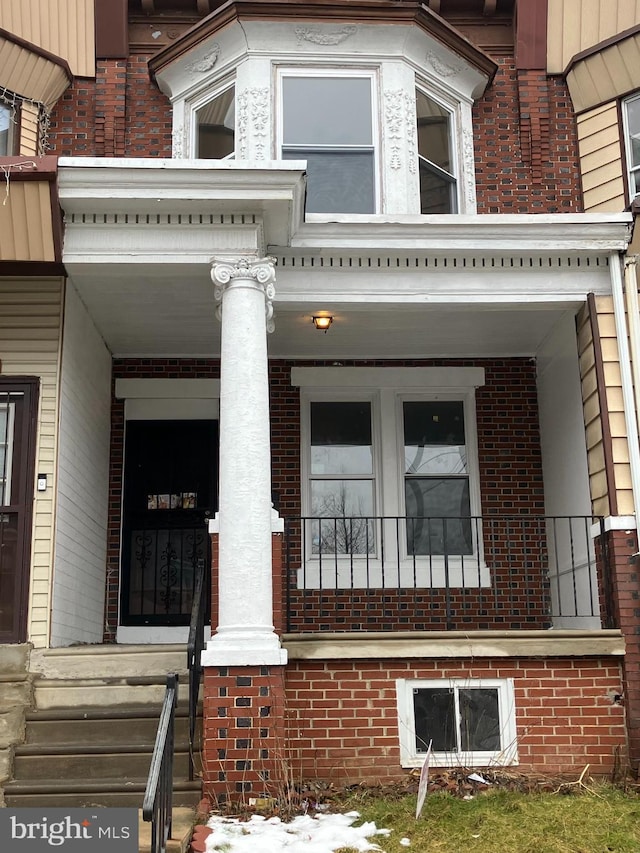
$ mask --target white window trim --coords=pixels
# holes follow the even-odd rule
[[[425,760],[425,753],[417,753],[415,746],[415,723],[413,699],[413,690],[418,689],[459,689],[469,688],[486,689],[495,688],[498,692],[498,704],[501,727],[501,750],[482,752],[431,752],[430,765],[441,767],[485,767],[490,765],[505,766],[518,764],[514,682],[513,678],[493,679],[400,679],[396,680],[396,688],[401,766],[406,768],[421,767]]]
[[[383,194],[381,161],[382,151],[382,131],[379,110],[379,103],[381,83],[380,78],[380,70],[378,66],[326,66],[312,65],[306,66],[301,64],[296,66],[286,65],[276,65],[276,100],[275,113],[276,159],[280,159],[283,146],[284,109],[283,88],[283,79],[287,77],[337,77],[366,78],[370,80],[373,160],[374,176],[374,209],[370,215],[382,212],[382,198]],[[335,213],[319,213],[312,216],[324,218],[338,215]]]
[[[635,189],[635,182],[632,177],[636,173],[640,173],[640,165],[633,167],[630,146],[630,132],[628,116],[628,105],[634,101],[640,101],[640,92],[633,95],[622,100],[622,115],[624,138],[625,161],[626,171],[626,179],[629,192],[630,201],[633,201],[638,194]]]
[[[481,516],[475,397],[475,386],[484,384],[484,370],[480,368],[292,368],[292,386],[301,385],[301,440],[302,516],[310,517],[310,402],[367,400],[371,402],[373,455],[374,516],[404,517],[404,441],[402,431],[402,403],[406,400],[459,400],[463,401],[471,516]],[[384,577],[377,543],[374,554],[324,560],[320,578],[320,560],[308,552],[298,573],[298,588],[340,588],[363,587],[374,588],[415,587],[415,570],[423,577],[428,576],[429,583],[420,583],[420,588],[441,588],[447,585],[447,571],[449,587],[485,588],[491,586],[490,572],[484,560],[481,536],[472,554],[465,561],[451,556],[446,567],[442,557],[412,559],[403,551],[399,566],[386,565]],[[396,533],[393,522],[388,522],[389,529],[385,529],[386,542],[395,541]],[[447,379],[455,386],[444,389],[438,384]],[[398,532],[402,538],[402,524]],[[305,536],[309,545],[311,537]]]

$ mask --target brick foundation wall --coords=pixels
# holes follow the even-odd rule
[[[613,701],[613,693],[621,688],[621,671],[617,658],[594,658],[552,659],[417,661],[291,661],[286,670],[286,709],[291,763],[294,779],[328,779],[337,784],[374,783],[400,779],[407,772],[400,767],[395,679],[514,678],[519,762],[518,771],[548,774],[579,774],[588,763],[592,774],[609,775],[626,756],[625,708]]]
[[[637,770],[640,766],[640,562],[636,535],[634,531],[609,531],[606,536],[611,570],[611,587],[614,622],[624,633],[626,650],[623,669],[625,702],[629,735],[629,748],[632,761]]]
[[[275,796],[282,792],[286,779],[283,757],[286,753],[284,722],[284,667],[243,667],[206,667],[204,673],[203,730],[203,793],[213,801],[244,800],[249,797]]]

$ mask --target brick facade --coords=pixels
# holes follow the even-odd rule
[[[582,206],[575,123],[566,83],[559,77],[547,77],[542,71],[516,71],[513,57],[498,57],[499,69],[492,84],[473,107],[477,204],[479,213],[578,213]],[[98,62],[96,80],[76,80],[53,111],[49,142],[50,152],[64,156],[172,157],[172,112],[169,100],[148,77],[148,54],[132,53],[127,60],[102,60]]]
[[[534,362],[528,359],[431,360],[365,362],[368,367],[443,366],[482,366],[485,370],[485,385],[477,389],[476,400],[480,479],[484,515],[544,514],[544,505]],[[412,629],[436,630],[449,628],[442,590],[357,590],[352,593],[301,592],[293,588],[288,601],[289,630],[346,630]],[[540,561],[531,548],[518,554],[515,542],[492,542],[492,547],[503,554],[502,572],[498,572],[495,587],[501,596],[488,589],[466,588],[454,590],[451,601],[460,628],[549,628],[547,592]],[[276,360],[270,362],[273,497],[282,517],[301,515],[300,447],[300,391],[290,385],[290,372],[297,362]],[[105,641],[114,641],[117,627],[124,427],[124,402],[112,399],[111,458]],[[219,378],[219,361],[204,359],[116,359],[113,365],[113,378]],[[341,613],[354,594],[362,598],[362,618],[345,623]],[[299,562],[299,543],[290,550],[292,587]],[[363,366],[364,362],[349,362],[347,366]],[[330,363],[314,362],[316,367]],[[287,592],[282,588],[282,602]]]
[[[291,661],[286,670],[286,709],[291,766],[295,779],[329,779],[336,784],[377,783],[401,778],[404,773],[400,765],[395,679],[435,679],[514,678],[519,770],[551,774],[579,774],[587,764],[594,775],[610,775],[618,761],[626,760],[625,708],[614,700],[621,685],[620,666],[616,660],[583,658],[554,659],[470,660]]]

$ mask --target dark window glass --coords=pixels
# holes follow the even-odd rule
[[[453,689],[447,688],[420,688],[413,691],[416,741],[416,752],[421,753],[426,752],[431,740],[433,752],[453,752],[457,751],[454,694]]]
[[[497,751],[501,748],[499,711],[498,706],[498,690],[494,688],[485,689],[475,688],[459,688],[460,721],[460,745],[462,751]]]

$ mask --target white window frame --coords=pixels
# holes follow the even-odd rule
[[[234,89],[235,118],[234,137],[234,151],[222,160],[234,160],[237,146],[237,83],[235,76],[218,82],[215,87],[204,90],[188,102],[189,127],[188,134],[188,149],[190,158],[199,158],[198,143],[198,124],[197,111],[230,89]]]
[[[318,401],[353,401],[366,400],[371,401],[374,492],[374,516],[405,517],[403,402],[407,400],[450,400],[463,402],[471,517],[481,516],[475,397],[475,385],[461,385],[455,390],[438,386],[429,388],[429,379],[460,381],[468,377],[472,383],[484,384],[484,370],[471,368],[471,373],[465,373],[465,368],[388,368],[381,370],[362,368],[293,368],[292,384],[301,386],[301,440],[302,516],[311,516],[310,485],[310,403]],[[383,575],[378,540],[373,553],[325,559],[322,572],[318,556],[311,553],[311,537],[307,530],[304,563],[298,574],[298,588],[367,588],[414,587],[415,573],[419,569],[420,588],[440,588],[445,586],[474,588],[489,587],[491,582],[489,569],[484,560],[481,537],[474,536],[474,553],[463,559],[451,555],[445,565],[445,557],[429,556],[413,558],[407,555],[404,525],[400,525],[398,532],[401,538],[401,557],[396,576]],[[393,542],[397,536],[394,522],[390,520],[384,530],[386,542]]]
[[[639,194],[635,188],[635,182],[633,177],[636,173],[640,173],[640,163],[634,167],[632,162],[631,149],[631,133],[629,125],[628,109],[628,105],[635,101],[640,101],[640,92],[638,92],[622,101],[622,113],[624,140],[627,185],[629,190],[629,197],[631,202]]]
[[[284,144],[284,107],[283,80],[288,77],[303,78],[315,77],[320,78],[364,78],[370,81],[372,136],[374,187],[374,209],[369,215],[380,213],[382,196],[381,175],[381,158],[382,136],[379,111],[380,73],[379,67],[363,66],[343,66],[339,67],[311,65],[285,66],[277,65],[276,70],[276,159],[281,158]],[[336,212],[312,214],[317,217],[347,216],[352,215]]]
[[[514,680],[510,678],[458,679],[396,679],[396,691],[401,765],[406,768],[421,767],[427,755],[423,752],[418,753],[415,744],[415,719],[413,697],[415,690],[426,689],[450,689],[455,691],[456,729],[459,738],[459,716],[458,693],[459,689],[497,689],[499,709],[501,749],[493,751],[475,751],[431,752],[430,765],[442,767],[485,767],[491,765],[505,766],[518,764],[517,737]]]
[[[453,195],[455,199],[455,209],[445,215],[453,215],[461,211],[461,191],[462,175],[464,171],[464,165],[462,161],[459,139],[461,135],[458,105],[450,103],[438,95],[430,86],[420,79],[416,79],[415,89],[434,102],[449,114],[449,154],[452,166],[452,172],[448,173],[426,158],[422,158],[416,145],[418,177],[419,184],[419,165],[421,160],[427,160],[434,172],[441,172],[445,175],[450,175],[453,179]],[[416,112],[416,134],[417,132],[417,110]],[[475,183],[475,174],[473,178]]]

